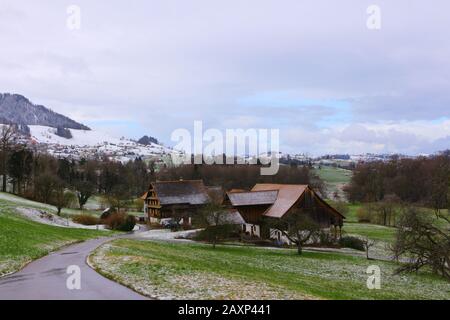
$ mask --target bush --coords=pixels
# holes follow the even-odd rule
[[[108,229],[127,232],[132,231],[136,224],[136,220],[134,216],[123,213],[113,213],[108,216],[104,221],[104,222]]]
[[[226,224],[227,225],[210,226],[198,232],[195,236],[195,240],[200,241],[209,241],[207,242],[221,241],[229,239],[239,239],[239,226]]]
[[[322,245],[323,246],[331,246],[336,244],[336,242],[334,236],[329,232],[328,232],[321,230],[318,236],[318,244]]]
[[[364,206],[357,209],[356,216],[359,223],[371,223],[372,219],[371,220],[371,215],[370,213],[365,206]]]
[[[117,212],[115,208],[109,208],[109,210],[107,210],[105,209],[103,213],[101,215],[100,219],[102,220],[106,220],[110,215],[115,213]]]
[[[346,237],[342,237],[339,241],[339,244],[343,247],[355,249],[361,251],[365,251],[364,241],[359,238],[350,236],[344,236]]]
[[[85,214],[79,214],[81,215],[77,215],[72,218],[73,222],[80,224],[89,226],[93,225],[97,225],[100,224],[100,219],[97,217],[91,215]]]

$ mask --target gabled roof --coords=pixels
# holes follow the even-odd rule
[[[278,191],[278,195],[275,202],[273,204],[263,215],[266,216],[276,218],[280,218],[284,216],[292,207],[299,199],[307,189],[309,185],[299,185],[277,184],[257,184],[253,187],[252,192],[259,192],[263,191],[276,190]]]
[[[139,198],[143,200],[147,199],[148,195],[148,192],[146,192]]]
[[[246,223],[242,216],[241,215],[237,210],[229,210],[226,214],[219,216],[218,222],[217,220],[218,225],[241,225]],[[217,225],[212,217],[208,217],[207,219],[211,225]]]
[[[179,181],[174,181],[158,182],[152,183],[152,185],[161,204],[161,205],[184,204],[196,205],[205,204],[210,201],[207,191],[206,187],[204,185],[202,180],[181,180]]]
[[[275,203],[278,194],[278,190],[268,190],[266,191],[260,191],[252,192],[254,191],[246,192],[228,192],[227,195],[230,201],[233,206],[238,206],[261,205],[266,205]]]

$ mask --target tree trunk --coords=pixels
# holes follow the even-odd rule
[[[297,247],[298,255],[302,255],[302,247],[301,243],[297,243]]]
[[[61,214],[61,212],[62,208],[58,206],[57,209],[57,215],[60,216]]]
[[[5,192],[6,192],[7,176],[7,170],[6,165],[7,167],[6,159],[7,161],[7,155],[5,151],[3,151],[2,158],[2,167],[3,179],[2,191]],[[4,150],[5,150],[5,147],[1,148]]]

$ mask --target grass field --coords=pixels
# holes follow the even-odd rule
[[[213,249],[208,245],[153,242],[124,240],[117,240],[98,249],[90,259],[101,273],[134,289],[149,296],[162,299],[390,299],[450,299],[450,283],[428,273],[422,272],[418,274],[392,275],[397,265],[393,262],[368,260],[360,257],[335,253],[326,253],[306,252],[299,257],[294,250],[223,246]],[[366,272],[368,265],[379,265],[382,271],[381,290],[369,290],[366,286],[367,276]]]
[[[43,256],[65,245],[92,238],[101,236],[105,236],[105,231],[101,231],[55,227],[34,222],[22,217],[16,213],[14,208],[17,204],[23,206],[24,199],[19,198],[20,202],[16,203],[10,201],[0,200],[0,276],[12,272],[17,271],[27,263],[33,260]]]
[[[353,223],[345,223],[343,229],[344,232],[349,234],[356,235],[363,237],[367,237],[372,240],[381,241],[388,243],[390,243],[394,241],[397,229],[396,228],[377,225],[373,224]]]
[[[55,214],[57,211],[56,207],[51,205],[23,198],[19,196],[12,194],[8,193],[0,192],[0,201],[14,205],[45,210]],[[90,210],[83,210],[67,208],[63,208],[61,212],[61,216],[70,216],[80,214],[90,214],[98,216],[102,213],[100,211]]]
[[[314,169],[314,173],[318,175],[324,182],[327,188],[328,196],[329,198],[333,198],[333,194],[337,191],[341,198],[345,199],[345,195],[342,190],[343,186],[349,183],[351,179],[352,175],[352,171],[335,167],[327,166],[321,166],[320,170],[318,167]]]

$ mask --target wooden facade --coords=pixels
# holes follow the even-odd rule
[[[153,223],[158,223],[161,219],[172,218],[178,220],[183,219],[184,224],[186,224],[205,205],[209,202],[209,197],[206,189],[201,180],[182,180],[178,181],[156,182],[150,185],[148,191],[141,197],[144,201],[144,211],[147,216],[149,221]]]

